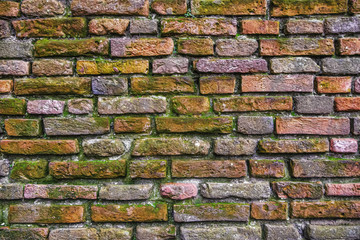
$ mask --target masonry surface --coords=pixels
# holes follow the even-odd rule
[[[360,240],[360,165],[358,143],[360,132],[360,19],[360,0],[88,0],[36,0],[0,1],[0,240],[64,240],[70,239],[93,240],[302,240]]]

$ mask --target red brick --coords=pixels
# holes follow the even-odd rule
[[[187,1],[185,0],[168,1],[166,0],[154,0],[153,2],[152,0],[151,8],[157,13],[161,15],[181,15],[186,14],[187,10]]]
[[[360,196],[360,183],[351,183],[337,184],[329,183],[325,185],[326,191],[326,195],[331,196],[338,196],[355,197]]]
[[[250,19],[252,20],[242,20],[241,23],[242,33],[245,34],[264,34],[268,35],[273,34],[279,34],[279,23],[278,21],[266,20],[254,19]]]
[[[255,202],[251,204],[251,217],[258,220],[286,220],[287,218],[288,210],[288,206],[286,202],[277,202],[273,201],[271,202]]]
[[[175,200],[183,200],[196,197],[198,193],[198,190],[196,185],[191,183],[164,183],[166,184],[161,184],[160,188],[160,192],[163,198],[164,197],[169,198]]]
[[[255,177],[266,178],[281,178],[285,176],[285,166],[284,161],[278,160],[250,160],[249,162],[250,164],[250,168],[251,176]]]
[[[360,53],[360,39],[358,38],[341,38],[340,40],[339,38],[340,47],[339,49],[340,55],[359,55]]]
[[[20,13],[20,3],[12,1],[1,1],[0,4],[0,16],[3,17],[17,17]]]
[[[151,119],[147,117],[116,117],[114,121],[114,132],[117,133],[149,133],[151,129]]]
[[[358,149],[358,143],[356,139],[350,138],[332,138],[330,141],[330,149],[332,152],[341,153],[356,153]]]
[[[323,188],[321,182],[314,183],[312,182],[306,183],[308,182],[273,182],[272,185],[273,190],[277,195],[279,198],[284,199],[290,198],[291,199],[307,198],[312,199],[318,199],[322,197],[323,195]]]
[[[13,81],[11,80],[1,80],[0,83],[0,94],[3,93],[10,93],[13,89]]]
[[[360,109],[360,97],[335,97],[334,101],[335,105],[335,110],[338,111],[359,111]]]
[[[109,34],[124,35],[127,28],[130,22],[128,19],[108,19],[100,18],[98,19],[92,19],[89,23],[89,32],[90,34],[99,35],[105,35]]]
[[[316,76],[317,88],[317,92],[320,93],[350,93],[351,91],[351,86],[352,78],[350,77],[338,77],[322,76],[318,76],[317,78]]]
[[[204,76],[200,78],[199,82],[200,86],[200,93],[205,95],[206,94],[230,94],[234,93],[235,89],[236,79],[234,76]]]

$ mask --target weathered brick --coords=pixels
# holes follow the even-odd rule
[[[0,4],[0,16],[3,17],[15,17],[19,16],[20,12],[20,3],[12,1],[1,1]]]
[[[338,111],[359,111],[360,109],[360,97],[335,97],[334,101],[335,103],[335,110]]]
[[[27,38],[50,37],[85,37],[87,33],[87,26],[85,18],[45,18],[35,19],[21,20],[13,21],[12,24],[16,32],[16,36],[20,38]]]
[[[247,20],[243,20],[241,21],[241,25],[242,33],[245,34],[260,34],[271,35],[275,34],[275,35],[279,34],[279,21],[267,20],[254,19],[251,19]]]
[[[285,166],[284,161],[280,160],[250,160],[249,163],[251,176],[261,178],[281,178],[285,176]]]
[[[167,221],[168,219],[167,204],[161,203],[156,204],[136,205],[93,205],[91,208],[91,218],[93,222],[148,222]]]
[[[292,218],[359,218],[360,206],[360,201],[323,201],[321,202],[292,202],[291,205],[292,210],[291,215]]]
[[[71,11],[73,15],[138,15],[147,16],[149,13],[149,0],[134,1],[136,0],[128,0],[114,3],[112,0],[100,0],[102,1],[94,0],[73,0],[71,3]]]
[[[94,240],[99,240],[97,232],[98,231],[94,228],[57,228],[59,229],[54,229],[50,231],[49,238],[49,240],[56,240],[75,239]]]
[[[237,131],[243,134],[251,134],[249,135],[258,134],[270,134],[273,132],[274,128],[274,122],[272,117],[251,116],[240,116],[238,117],[237,126]]]
[[[360,72],[360,58],[324,58],[326,59],[322,59],[322,68],[324,73],[335,74],[343,75],[350,74],[359,74]]]
[[[160,22],[156,19],[152,19],[140,18],[138,19],[132,19],[130,25],[130,33],[133,34],[157,34],[158,32],[158,22]]]
[[[219,226],[218,224],[209,226],[202,224],[198,226],[192,226],[183,225],[180,227],[182,239],[187,240],[196,240],[205,239],[220,240],[227,239],[231,240],[240,239],[261,239],[261,228],[258,226],[253,226],[249,225],[245,226],[238,226],[227,224],[223,226]]]
[[[322,20],[311,20],[303,19],[299,19],[297,20],[289,20],[286,24],[286,32],[292,34],[322,34],[324,31],[324,25]]]
[[[260,0],[240,1],[242,0],[226,1],[225,0],[218,2],[205,1],[197,0],[191,0],[191,6],[192,14],[197,15],[221,15],[219,14],[228,15],[266,15],[266,0]]]
[[[246,176],[246,162],[243,160],[172,160],[172,177],[179,178],[215,178],[219,177],[226,178],[238,178]]]
[[[189,77],[177,76],[163,76],[147,77],[131,77],[131,92],[135,94],[139,94],[143,95],[145,94],[168,93],[193,93],[195,90],[195,84],[193,79]]]
[[[125,228],[119,228],[113,227],[115,228],[101,228],[98,230],[99,240],[103,239],[114,240],[131,240],[131,239],[133,235],[133,230],[131,227]]]
[[[136,228],[136,236],[138,240],[159,239],[157,240],[175,239],[176,235],[176,228],[174,225],[154,226],[138,225]]]
[[[5,200],[9,200],[22,199],[23,197],[23,186],[19,184],[1,184],[0,187],[0,199]]]
[[[360,118],[354,118],[353,121],[353,126],[352,133],[355,135],[360,135]]]
[[[166,177],[167,169],[167,161],[165,160],[140,160],[138,161],[133,161],[130,163],[129,170],[130,174],[129,172],[131,178],[143,178],[147,179],[156,178],[164,178]]]
[[[273,0],[272,2],[273,6],[271,10],[271,16],[281,17],[290,16],[302,15],[325,14],[334,14],[345,13],[347,10],[347,0],[333,0],[335,1],[320,0],[315,2],[311,0],[300,1],[296,0],[285,1],[281,0]]]
[[[233,76],[226,76],[220,75],[222,76],[217,76],[213,75],[215,76],[204,76],[200,77],[199,83],[200,85],[200,93],[203,94],[231,94],[235,92],[236,78]]]
[[[275,225],[265,224],[266,239],[269,240],[280,240],[284,239],[295,240],[301,240],[303,239],[296,227],[293,225]]]
[[[335,18],[329,18],[325,19],[325,32],[329,34],[350,33],[355,33],[360,32],[360,28],[359,24],[360,22],[360,18],[356,17],[337,17]]]
[[[306,139],[284,140],[274,140],[266,139],[260,141],[258,148],[261,153],[314,153],[329,152],[329,141],[326,139]]]
[[[40,154],[45,155],[51,154],[52,155],[59,155],[74,154],[79,152],[78,140],[45,140],[41,139],[33,140],[15,140],[5,139],[0,141],[0,152],[8,154],[34,155]]]
[[[11,136],[39,136],[42,132],[41,126],[42,127],[40,119],[5,119],[5,129],[8,135]]]
[[[52,100],[29,100],[27,106],[27,112],[30,114],[34,114],[39,115],[39,114],[43,115],[47,115],[62,114],[64,110],[65,102],[66,101]]]
[[[350,132],[350,118],[343,118],[321,117],[276,117],[276,128],[277,134],[298,134],[321,135],[348,135]]]
[[[256,40],[252,39],[220,39],[216,41],[216,53],[220,56],[251,56],[258,48],[258,43]]]
[[[147,74],[149,69],[149,61],[140,59],[128,59],[126,60],[117,60],[109,61],[111,60],[98,61],[78,60],[76,67],[77,73],[80,75],[94,75],[117,74],[121,74],[140,73]]]
[[[68,109],[69,113],[74,114],[87,114],[92,113],[93,109],[93,100],[91,99],[84,99],[78,98],[80,99],[70,99],[68,102]]]
[[[244,155],[251,155],[255,153],[258,141],[254,139],[246,138],[217,138],[216,140],[215,138],[214,149],[214,153],[218,155],[229,155],[233,156]]]
[[[23,0],[21,6],[21,12],[29,16],[52,16],[59,15],[63,14],[65,10],[65,6],[64,5],[61,1],[55,0]]]
[[[7,160],[0,160],[0,175],[1,177],[6,176],[9,174],[10,166],[9,161]]]
[[[133,97],[102,97],[98,99],[98,112],[101,114],[126,114],[133,113],[137,114],[152,113],[162,113],[166,111],[166,105],[167,107],[166,99],[162,97],[143,97],[139,98]]]
[[[89,32],[90,34],[99,35],[107,35],[109,34],[124,35],[127,28],[130,22],[130,20],[126,19],[113,19],[107,18],[109,19],[99,18],[95,18],[97,19],[92,19],[89,23]]]
[[[305,178],[320,177],[324,178],[341,177],[360,177],[360,161],[356,160],[350,160],[344,159],[342,160],[317,160],[313,161],[303,160],[292,160],[291,165],[293,176],[299,178]]]
[[[249,204],[237,203],[201,203],[203,204],[185,205],[174,205],[174,222],[192,222],[221,221],[245,222],[247,222],[250,214],[250,208]]]
[[[154,60],[152,65],[153,69],[153,73],[160,74],[174,74],[179,73],[177,74],[183,73],[187,73],[188,71],[189,60],[187,58],[179,57],[170,57],[168,58],[160,59],[156,59]]]
[[[320,67],[313,59],[306,57],[292,57],[290,58],[276,58],[270,59],[270,64],[271,72],[274,73],[316,73],[320,71]]]
[[[24,161],[20,160],[14,162],[11,172],[10,177],[12,179],[27,181],[31,180],[35,180],[43,178],[47,176],[47,170],[48,164],[47,160],[40,160]]]
[[[356,153],[358,149],[358,143],[356,139],[350,138],[332,138],[330,141],[330,149],[332,152],[343,153]]]
[[[317,76],[316,78],[317,92],[320,93],[350,93],[351,91],[352,78],[350,77],[341,77],[321,76]]]
[[[312,199],[318,199],[322,197],[323,195],[323,188],[321,182],[273,182],[272,185],[273,190],[277,195],[279,198],[284,199],[290,198],[291,199],[307,198]]]
[[[355,196],[360,196],[360,183],[346,183],[340,184],[342,183],[337,184],[333,183],[329,183],[325,185],[326,193],[327,196],[346,196],[350,197]]]
[[[91,186],[83,185],[85,186],[77,185],[44,185],[26,184],[24,191],[24,199],[55,199],[59,200],[66,199],[97,199],[97,195],[98,187],[96,186]]]
[[[26,228],[23,227],[19,228],[4,228],[0,229],[0,239],[12,239],[23,240],[27,239],[40,240],[47,240],[48,232],[49,234],[49,229],[47,228]]]
[[[316,240],[324,240],[337,239],[341,239],[354,240],[360,236],[360,227],[357,225],[315,225],[311,224],[313,225],[308,225],[307,232],[310,238]]]
[[[197,186],[195,184],[189,183],[164,183],[166,184],[161,184],[160,188],[160,192],[162,197],[169,198],[175,200],[183,200],[193,198],[197,196],[198,192]]]
[[[151,119],[147,117],[118,117],[114,119],[114,132],[117,133],[149,133],[151,130]]]
[[[262,182],[240,183],[216,183],[208,182],[200,185],[201,195],[206,198],[214,198],[218,199],[223,198],[234,197],[244,199],[264,199],[269,198],[271,194],[271,190],[268,182]]]
[[[292,38],[290,39],[284,38],[280,39],[260,39],[260,54],[263,56],[282,56],[291,55],[295,56],[308,55],[335,55],[335,50],[334,43],[333,39],[325,39],[303,38]]]
[[[174,43],[172,38],[122,38],[116,39],[116,38],[111,40],[111,55],[117,57],[124,57],[147,56],[157,56],[170,55],[173,51],[174,47]]]
[[[311,75],[249,75],[245,76],[242,76],[241,87],[242,92],[313,92],[313,87],[314,77]]]
[[[172,110],[178,114],[184,114],[193,115],[191,114],[197,115],[209,112],[210,110],[210,103],[209,98],[200,96],[178,96],[171,98],[171,104]]]
[[[126,172],[126,160],[97,161],[93,160],[94,161],[58,161],[49,163],[49,174],[57,179],[87,179],[85,178],[96,179],[115,178],[125,176]]]
[[[165,0],[156,0],[152,1],[151,7],[157,14],[164,15],[181,15],[186,14],[187,10],[187,4],[186,0],[167,1]]]
[[[271,202],[255,202],[251,203],[251,216],[253,219],[262,220],[285,220],[287,219],[288,211],[288,206],[286,202],[273,201]]]
[[[97,77],[93,77],[92,80],[92,92],[97,95],[122,95],[127,93],[128,91],[128,82],[127,78],[115,77],[104,77],[101,76]]]
[[[11,31],[10,26],[8,22],[4,20],[0,20],[0,39],[5,38],[7,38],[11,36]]]
[[[245,96],[241,97],[214,98],[214,110],[217,112],[239,112],[260,111],[291,111],[292,109],[293,102],[291,97],[282,97],[274,96],[276,97],[264,96]]]
[[[83,149],[85,155],[91,156],[102,157],[108,157],[112,156],[121,155],[125,152],[125,148],[123,142],[119,139],[88,139],[83,141],[82,145]]]
[[[333,97],[321,96],[296,96],[294,97],[295,103],[295,110],[297,113],[308,114],[329,114],[333,112],[334,106],[334,99]]]
[[[350,0],[349,5],[350,3],[350,12],[355,13],[359,13],[360,11],[360,4],[359,0]]]
[[[207,117],[203,118],[199,117],[157,117],[155,120],[156,128],[159,133],[186,133],[190,132],[203,133],[231,133],[233,126],[233,117]]]
[[[201,56],[206,55],[214,55],[214,48],[213,50],[214,43],[212,39],[210,38],[180,38],[178,41],[177,49],[178,53],[179,53],[187,55]]]
[[[358,38],[343,38],[338,40],[340,45],[339,48],[340,55],[359,55],[360,53],[360,39]]]
[[[211,35],[215,36],[218,35],[231,36],[235,36],[237,32],[236,21],[228,18],[182,18],[180,19],[176,18],[166,18],[161,20],[161,33],[165,35],[181,34],[182,35]]]
[[[7,98],[1,98],[0,101],[0,115],[24,115],[26,110],[26,101],[25,99]]]
[[[30,63],[25,61],[17,60],[0,60],[0,76],[6,76],[10,75],[17,76],[22,76],[29,75],[30,71]]]
[[[209,58],[201,59],[194,61],[194,67],[198,72],[207,73],[248,73],[267,72],[268,70],[267,62],[263,59],[227,59]]]
[[[35,205],[26,204],[22,205],[10,205],[9,210],[9,215],[8,219],[10,223],[37,223],[42,224],[65,223],[78,223],[85,222],[85,210],[83,206],[79,205],[53,205],[49,206],[45,205]]]
[[[32,53],[33,45],[30,41],[26,41],[10,39],[6,39],[4,40],[0,40],[0,55],[4,58],[27,58],[32,56]]]
[[[126,185],[112,185],[108,184],[100,188],[99,195],[99,199],[110,200],[144,200],[149,198],[153,188],[153,184],[148,184]]]
[[[67,77],[53,77],[51,78],[41,78],[31,79],[29,78],[15,79],[14,84],[14,91],[16,95],[35,95],[62,94],[66,94],[85,95],[91,93],[91,78]]]
[[[41,60],[37,60],[32,63],[32,73],[37,76],[45,76],[64,75],[72,75],[73,73],[73,62],[68,60],[56,59],[43,59]]]

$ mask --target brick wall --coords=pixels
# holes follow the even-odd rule
[[[0,0],[0,9],[0,239],[99,240],[241,240],[360,239],[360,165],[358,146],[360,131],[360,21],[360,0],[67,0]]]

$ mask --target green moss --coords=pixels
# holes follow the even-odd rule
[[[46,177],[47,173],[47,169],[48,163],[46,160],[39,160],[37,161],[15,161],[15,162],[10,174],[10,178],[18,180],[31,180],[40,179]]]

